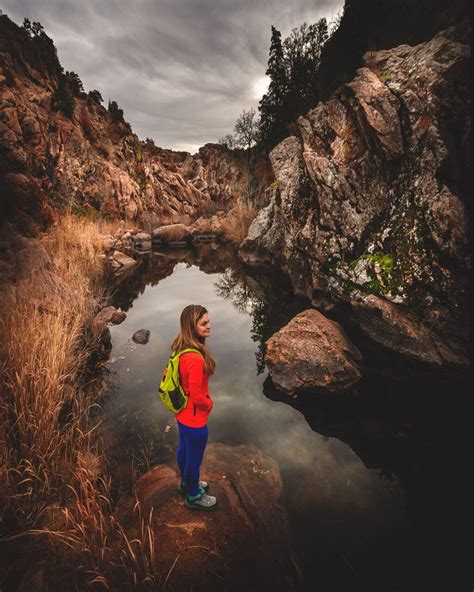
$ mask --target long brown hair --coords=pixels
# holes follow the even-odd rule
[[[205,345],[205,339],[198,335],[196,331],[196,326],[198,322],[207,311],[205,307],[191,304],[185,307],[182,312],[180,318],[180,332],[172,342],[171,347],[172,351],[176,352],[186,348],[196,348],[202,353],[205,364],[205,372],[208,374],[214,374],[216,365],[215,361]]]

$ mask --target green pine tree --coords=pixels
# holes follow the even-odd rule
[[[279,140],[282,133],[281,129],[284,118],[284,107],[288,81],[285,67],[285,63],[280,31],[279,31],[272,25],[272,30],[270,50],[267,70],[266,75],[270,77],[270,84],[267,92],[262,98],[259,104],[260,120],[260,132],[262,140],[268,145],[273,145]]]
[[[65,75],[67,84],[72,93],[77,96],[82,92],[84,92],[83,84],[78,74],[73,71],[66,71]]]
[[[94,89],[94,90],[89,91],[88,96],[94,101],[99,104],[103,102],[103,99],[101,94],[99,90]]]

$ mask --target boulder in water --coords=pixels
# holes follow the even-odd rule
[[[113,254],[112,259],[112,268],[116,274],[120,274],[134,267],[137,263],[137,261],[125,254],[121,252],[116,250]]]
[[[339,324],[327,318],[315,309],[309,309],[297,315],[284,327],[272,336],[266,343],[265,361],[274,385],[280,390],[293,395],[299,390],[326,392],[337,392],[347,389],[359,381],[362,375],[358,364],[362,361],[361,353],[350,341]]]
[[[189,228],[185,224],[181,224],[172,224],[156,228],[152,233],[152,241],[154,244],[175,246],[180,246],[187,245],[191,239],[191,233]]]
[[[126,316],[126,312],[116,310],[112,315],[111,320],[110,319],[111,324],[116,325],[121,323],[125,320]]]

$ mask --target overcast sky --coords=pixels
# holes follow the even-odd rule
[[[86,90],[99,89],[107,106],[108,99],[115,100],[124,111],[124,116],[141,139],[152,138],[158,146],[193,152],[207,142],[214,142],[232,130],[235,120],[243,110],[255,107],[266,88],[267,81],[265,76],[272,25],[281,31],[283,39],[295,27],[305,22],[312,23],[325,16],[330,22],[342,8],[343,0],[138,0],[131,1],[113,0],[0,0],[0,9],[20,26],[25,17],[41,23],[56,45],[60,61],[65,70],[78,72]]]

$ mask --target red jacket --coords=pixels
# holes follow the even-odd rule
[[[189,394],[188,404],[181,411],[176,414],[176,417],[179,422],[190,427],[203,427],[207,424],[207,420],[213,405],[208,388],[209,375],[204,371],[204,360],[201,354],[194,352],[189,352],[181,355],[179,365],[180,376],[182,385],[186,394]]]

